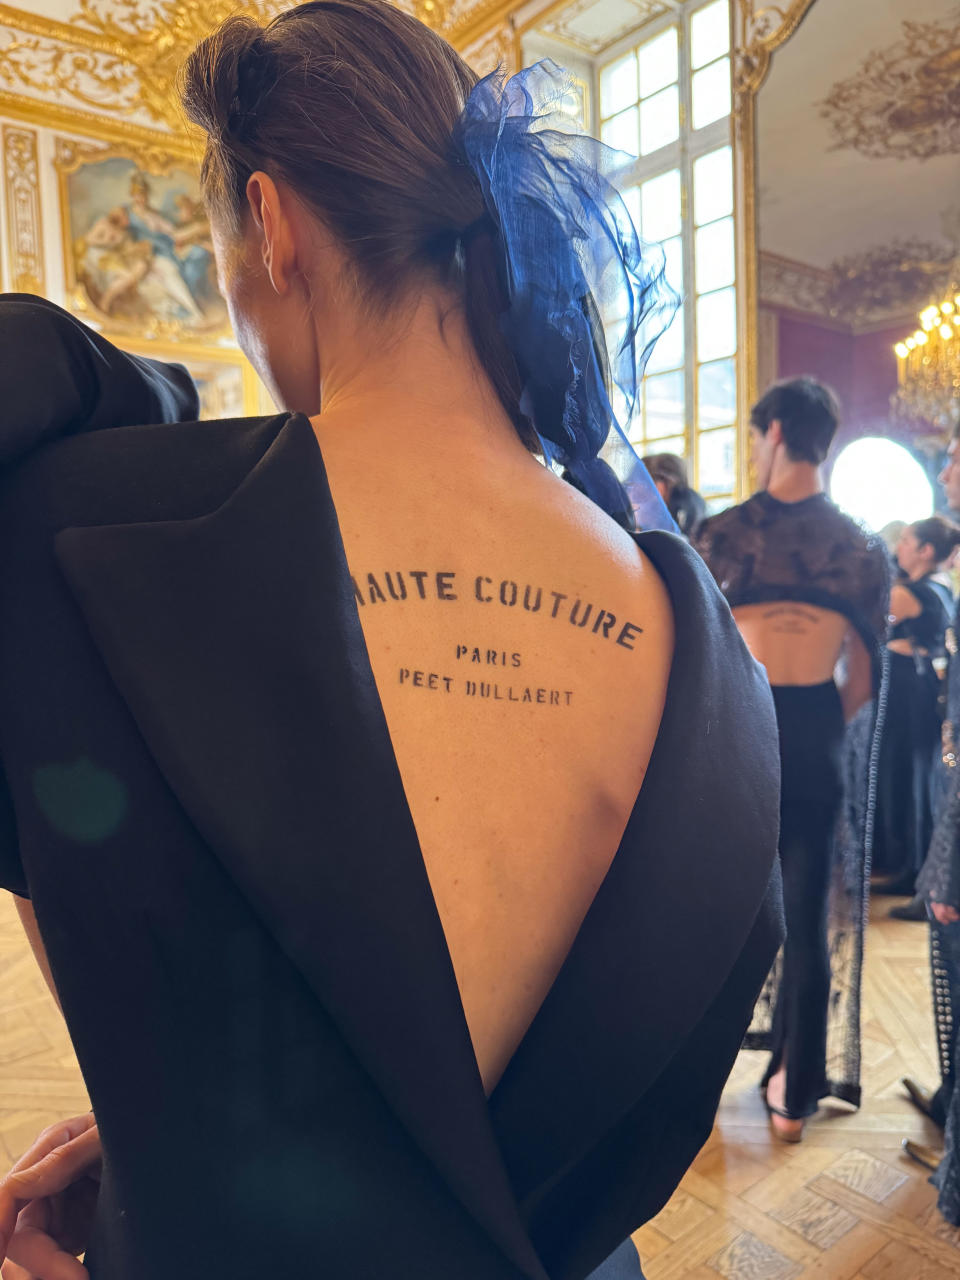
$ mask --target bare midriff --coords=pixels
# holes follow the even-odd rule
[[[793,601],[775,601],[767,603],[739,606],[733,610],[734,618],[753,656],[765,667],[771,685],[813,686],[833,679],[851,625],[845,616],[832,610]]]

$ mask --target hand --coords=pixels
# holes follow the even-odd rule
[[[99,1191],[101,1156],[99,1133],[92,1112],[49,1126],[0,1182],[0,1279],[5,1280],[89,1280],[88,1272],[75,1256],[85,1251]]]
[[[944,925],[955,923],[960,920],[960,913],[953,906],[935,902],[931,902],[931,909],[936,920],[939,924]]]

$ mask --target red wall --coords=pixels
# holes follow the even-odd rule
[[[829,384],[841,401],[842,417],[836,448],[862,435],[887,435],[897,439],[909,439],[909,431],[891,419],[889,405],[890,398],[897,388],[897,360],[892,345],[904,336],[906,326],[856,336],[808,321],[781,314],[778,319],[778,377],[785,378],[809,374]]]

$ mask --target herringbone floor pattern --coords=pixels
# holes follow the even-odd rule
[[[906,1073],[932,1084],[936,1079],[924,925],[886,921],[887,902],[879,900],[869,934],[864,997],[865,1104],[858,1114],[822,1111],[797,1147],[784,1146],[772,1139],[756,1085],[764,1067],[760,1055],[742,1054],[727,1087],[714,1134],[663,1213],[635,1235],[649,1280],[951,1280],[960,1278],[960,1234],[941,1221],[924,1170],[902,1157],[900,1142],[905,1135],[934,1146],[939,1134],[904,1101],[898,1081]],[[14,1161],[45,1124],[87,1110],[89,1106],[66,1030],[29,951],[9,896],[0,892],[0,1165]]]

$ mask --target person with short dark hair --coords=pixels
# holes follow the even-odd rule
[[[867,890],[869,769],[863,766],[845,799],[846,763],[859,758],[865,765],[876,737],[874,708],[881,677],[889,595],[889,565],[883,543],[841,512],[824,494],[820,471],[838,423],[839,405],[830,389],[806,376],[775,385],[753,406],[750,439],[759,491],[743,503],[705,521],[697,545],[727,599],[751,651],[766,667],[777,707],[782,771],[780,856],[783,873],[787,936],[778,977],[774,972],[758,1008],[746,1046],[772,1050],[762,1087],[774,1130],[784,1141],[800,1141],[804,1123],[827,1093],[859,1104],[859,989]],[[856,832],[845,828],[849,813],[859,814]],[[828,913],[831,887],[837,895]]]
[[[753,407],[750,417],[751,428],[765,439],[772,426],[776,428],[774,446],[783,443],[786,457],[793,463],[806,463],[818,468],[825,460],[837,428],[840,410],[836,396],[830,388],[809,376],[773,384]]]
[[[889,639],[889,677],[886,712],[879,756],[873,870],[890,878],[875,890],[887,894],[914,894],[916,876],[927,853],[932,832],[932,792],[935,755],[940,741],[940,680],[934,663],[945,655],[945,636],[954,606],[950,590],[934,577],[960,542],[960,527],[942,517],[935,516],[909,524],[897,541],[896,558],[900,576],[891,591],[891,629]],[[890,912],[896,919],[927,920],[924,903],[917,899]]]

